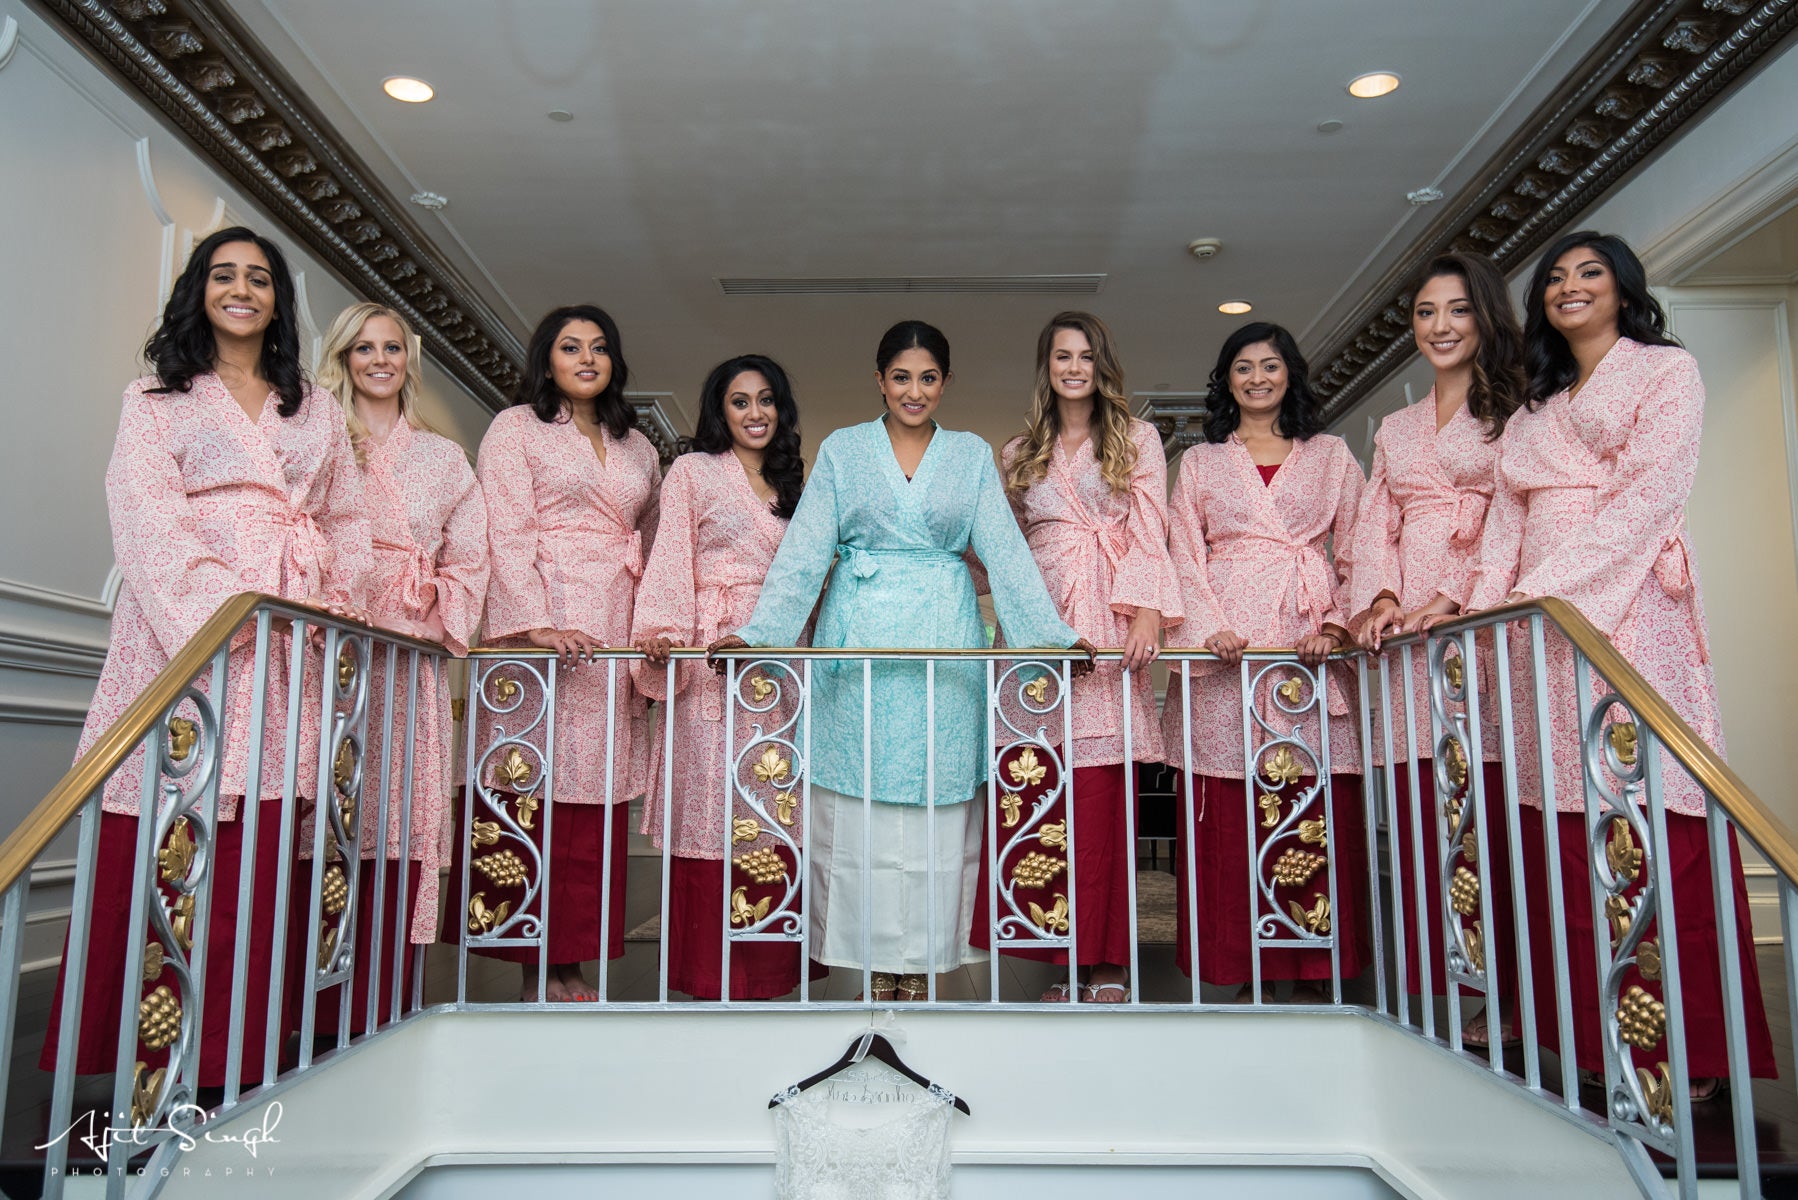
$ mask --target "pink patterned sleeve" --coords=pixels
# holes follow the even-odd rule
[[[1175,627],[1184,620],[1180,591],[1168,549],[1167,471],[1162,447],[1152,425],[1133,422],[1131,432],[1138,456],[1131,475],[1130,506],[1125,532],[1127,548],[1114,578],[1110,607],[1123,616],[1133,616],[1139,608],[1159,610],[1163,629]]]
[[[1366,487],[1362,489],[1355,522],[1351,573],[1347,600],[1352,616],[1365,612],[1382,592],[1388,592],[1396,599],[1403,594],[1398,549],[1400,511],[1390,492],[1386,451],[1382,440],[1376,435],[1371,474]]]
[[[659,457],[651,444],[639,433],[635,433],[646,455],[648,471],[648,492],[646,501],[639,513],[635,528],[640,537],[644,562],[648,559],[658,532],[660,516],[660,495],[663,478]]]
[[[371,598],[374,564],[371,527],[362,482],[347,429],[339,419],[321,469],[318,510],[313,517],[333,552],[321,584],[322,598],[331,603],[365,609]],[[335,416],[335,403],[322,396],[312,402]]]
[[[1495,470],[1493,497],[1486,513],[1477,559],[1462,607],[1465,613],[1496,607],[1511,593],[1519,566],[1526,511],[1523,495],[1509,485],[1503,472]]]
[[[489,574],[487,516],[483,494],[472,471],[458,453],[452,464],[460,494],[445,520],[443,540],[436,559],[435,582],[438,615],[444,627],[446,648],[456,655],[464,657],[475,638],[485,600]]]
[[[490,572],[486,603],[486,638],[493,639],[520,635],[550,625],[547,591],[538,566],[538,507],[519,425],[502,413],[491,425],[479,448],[476,471],[487,512]]]
[[[1698,465],[1705,394],[1695,360],[1683,351],[1665,355],[1641,389],[1634,422],[1591,519],[1570,530],[1541,561],[1519,578],[1513,589],[1531,596],[1557,596],[1570,602],[1607,636],[1613,634],[1636,600],[1657,558],[1679,531]]]
[[[166,655],[177,653],[228,597],[251,589],[224,560],[215,555],[198,537],[198,524],[188,502],[181,471],[169,445],[165,400],[159,396],[145,396],[137,383],[126,390],[121,420],[105,480],[114,551],[120,572],[141,607]]]
[[[1209,582],[1208,558],[1197,462],[1191,451],[1183,453],[1168,513],[1170,559],[1177,583],[1184,619],[1177,633],[1168,638],[1168,645],[1200,647],[1209,636],[1227,628],[1226,620]]]
[[[698,623],[694,548],[697,534],[697,520],[693,499],[692,472],[676,461],[661,486],[659,506],[660,514],[654,544],[638,587],[631,630],[632,643],[644,638],[666,637],[677,645],[691,644]],[[640,661],[632,662],[632,677],[638,692],[654,700],[665,699],[666,669]],[[686,681],[688,671],[677,672],[677,691]]]
[[[1339,441],[1336,448],[1339,461],[1339,478],[1331,538],[1331,550],[1337,585],[1333,590],[1333,604],[1323,622],[1325,626],[1333,625],[1346,633],[1349,614],[1344,611],[1344,602],[1354,570],[1355,526],[1361,494],[1366,482],[1359,465],[1345,443]]]

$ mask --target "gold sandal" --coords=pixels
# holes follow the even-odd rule
[[[897,999],[906,1002],[916,1002],[928,1000],[928,981],[923,974],[905,974],[897,979]]]
[[[896,987],[895,977],[891,972],[871,972],[869,993],[867,998],[876,1003],[889,1003],[893,1001]],[[858,1001],[865,998],[858,996]]]

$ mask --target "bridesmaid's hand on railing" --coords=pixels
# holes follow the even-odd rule
[[[1225,629],[1214,633],[1205,639],[1203,645],[1205,649],[1217,655],[1225,665],[1234,666],[1240,664],[1247,642],[1232,630]]]
[[[555,651],[564,664],[572,668],[582,659],[590,659],[593,653],[608,647],[578,630],[557,630],[550,628],[537,628],[528,632],[527,639],[532,645]]]
[[[732,634],[718,638],[707,647],[707,661],[715,672],[723,674],[726,668],[726,662],[716,656],[727,651],[748,648],[748,643],[739,636]]]
[[[1072,678],[1080,678],[1089,674],[1094,670],[1096,649],[1088,639],[1081,637],[1068,648],[1070,652],[1078,652],[1085,655],[1085,659],[1074,659],[1070,661],[1070,673]]]
[[[1401,632],[1406,633],[1413,633],[1422,631],[1442,621],[1462,615],[1458,604],[1439,592],[1429,603],[1404,617]]]
[[[1400,632],[1404,617],[1401,608],[1395,599],[1387,592],[1376,599],[1370,608],[1350,620],[1349,629],[1356,631],[1356,642],[1363,649],[1378,651],[1385,634]]]
[[[1131,622],[1123,644],[1123,664],[1125,668],[1134,671],[1144,669],[1158,657],[1160,629],[1162,617],[1158,609],[1138,608]]]
[[[1341,648],[1342,644],[1339,635],[1329,632],[1320,632],[1300,638],[1295,646],[1296,655],[1303,666],[1314,669],[1323,663],[1330,654]]]
[[[648,662],[657,665],[664,665],[668,660],[674,644],[666,637],[646,637],[638,638],[633,644],[633,648],[643,655]]]

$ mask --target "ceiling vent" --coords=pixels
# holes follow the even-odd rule
[[[885,277],[748,277],[720,278],[717,283],[726,296],[922,294],[947,294],[1088,295],[1098,293],[1107,276],[1103,274],[1067,274],[1057,275]]]

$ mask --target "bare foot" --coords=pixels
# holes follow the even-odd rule
[[[598,994],[595,988],[587,982],[579,963],[551,965],[552,979],[549,989],[551,1000],[578,1003],[586,1003],[598,1001]],[[558,986],[563,993],[557,997]]]

